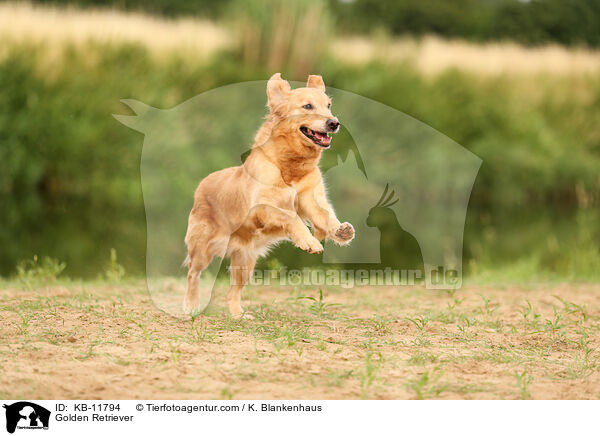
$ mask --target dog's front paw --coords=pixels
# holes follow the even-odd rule
[[[353,226],[350,223],[346,222],[340,225],[335,231],[334,236],[335,241],[342,245],[347,244],[354,239],[355,234]]]
[[[323,251],[323,247],[321,243],[315,238],[311,236],[311,237],[301,241],[297,244],[299,248],[310,253],[322,253]]]

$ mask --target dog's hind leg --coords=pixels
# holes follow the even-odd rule
[[[186,237],[186,243],[188,247],[188,255],[187,264],[188,268],[187,283],[187,288],[183,303],[183,309],[184,313],[190,314],[199,309],[199,282],[200,276],[203,270],[208,267],[215,255],[223,256],[223,253],[218,252],[219,246],[214,239],[213,228],[205,223],[196,223],[189,228]]]
[[[195,311],[199,310],[199,281],[201,273],[209,264],[211,260],[202,259],[198,256],[190,259],[188,264],[187,287],[183,302],[183,312],[187,314],[191,314]]]
[[[251,315],[245,314],[241,306],[241,292],[243,288],[247,283],[253,272],[257,259],[255,255],[242,250],[238,250],[231,253],[231,274],[232,284],[228,293],[227,298],[230,314],[235,318],[239,318],[246,317],[251,318]]]

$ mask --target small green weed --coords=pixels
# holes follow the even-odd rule
[[[335,306],[340,306],[336,303],[325,303],[322,290],[320,288],[319,293],[319,297],[318,299],[314,297],[308,296],[301,296],[297,297],[297,300],[303,300],[301,299],[309,300],[313,302],[308,309],[315,314],[321,316],[329,309]]]
[[[443,374],[443,373],[439,367],[436,367],[431,370],[424,372],[421,376],[407,384],[407,387],[415,393],[417,399],[422,400],[428,398],[439,396],[447,388],[446,385],[440,384],[437,383]]]
[[[41,262],[40,262],[37,255],[35,255],[32,260],[22,260],[17,266],[17,277],[18,279],[26,290],[32,290],[37,287],[43,286],[56,281],[57,277],[63,272],[66,267],[66,263],[45,256]]]
[[[114,283],[119,283],[125,276],[126,272],[124,267],[118,263],[116,249],[111,248],[110,253],[110,259],[108,264],[105,269],[104,274],[104,278],[108,281]]]
[[[523,370],[521,373],[517,372],[513,373],[515,378],[520,392],[521,399],[530,399],[531,395],[528,390],[529,384],[532,382],[533,378],[532,376],[528,375],[526,370]]]

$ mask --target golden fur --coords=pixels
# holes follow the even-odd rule
[[[309,76],[307,87],[291,90],[290,85],[278,73],[271,77],[267,85],[269,115],[257,133],[252,150],[243,165],[214,172],[201,181],[196,191],[185,240],[188,250],[188,277],[187,290],[183,304],[184,312],[190,313],[198,309],[198,282],[201,271],[209,265],[214,256],[223,257],[229,256],[231,260],[232,285],[228,294],[228,303],[231,316],[242,317],[241,291],[249,279],[258,258],[266,253],[270,245],[288,238],[301,249],[313,254],[324,251],[320,241],[329,238],[340,244],[348,244],[354,237],[354,230],[350,223],[340,223],[327,199],[321,173],[318,164],[324,147],[310,140],[299,128],[312,129],[312,133],[336,132],[339,124],[330,111],[331,101],[325,93],[325,87],[321,76]],[[314,237],[306,224],[307,220],[313,225]]]

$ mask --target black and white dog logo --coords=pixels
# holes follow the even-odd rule
[[[14,433],[16,429],[48,429],[51,412],[45,408],[34,403],[22,401],[7,405],[2,405],[6,410],[6,428],[9,433]]]

